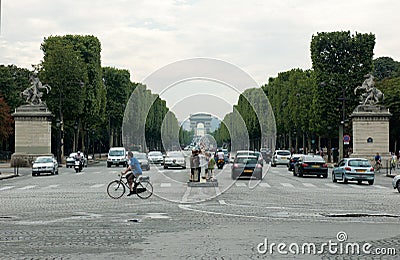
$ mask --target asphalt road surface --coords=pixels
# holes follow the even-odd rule
[[[374,185],[351,183],[345,184],[332,182],[330,172],[328,179],[313,177],[294,177],[284,165],[273,168],[264,165],[264,179],[260,181],[246,179],[234,181],[230,176],[230,165],[215,173],[219,187],[188,187],[189,169],[164,169],[160,166],[153,166],[143,174],[149,176],[154,187],[154,195],[145,201],[135,196],[112,199],[106,194],[107,183],[117,178],[122,168],[109,168],[102,162],[86,168],[78,174],[72,169],[60,168],[58,176],[47,175],[32,177],[29,169],[21,169],[19,177],[0,181],[0,259],[131,259],[137,257],[141,259],[355,259],[400,259],[400,194],[391,187],[391,179],[382,174],[377,174]]]

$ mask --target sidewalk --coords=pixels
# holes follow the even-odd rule
[[[10,167],[10,163],[9,162],[3,163],[5,162],[1,162],[0,165],[0,180],[5,179],[11,178],[19,176],[20,175],[14,174],[14,169]]]

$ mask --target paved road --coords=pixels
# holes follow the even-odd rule
[[[374,185],[333,183],[330,179],[311,177],[301,178],[292,176],[283,165],[275,168],[264,167],[264,178],[261,182],[250,180],[231,181],[228,164],[223,170],[216,173],[219,183],[218,188],[187,188],[188,170],[174,169],[165,170],[160,167],[154,167],[144,175],[150,175],[156,195],[145,201],[135,196],[113,200],[106,195],[106,184],[116,178],[121,168],[108,168],[102,163],[84,169],[82,173],[76,174],[73,169],[61,168],[59,175],[32,177],[29,169],[21,169],[19,177],[0,181],[0,259],[51,259],[123,259],[137,257],[144,259],[250,259],[267,258],[280,259],[284,258],[311,259],[341,259],[350,255],[345,252],[330,254],[326,247],[320,254],[307,253],[298,255],[293,253],[280,254],[274,246],[271,251],[263,252],[265,241],[270,244],[303,245],[311,242],[319,248],[328,241],[339,243],[337,236],[342,230],[348,237],[341,244],[345,247],[348,243],[371,244],[374,249],[395,249],[399,258],[400,252],[399,206],[400,194],[390,187],[391,179],[379,174]],[[377,258],[370,252],[361,252],[361,257]]]

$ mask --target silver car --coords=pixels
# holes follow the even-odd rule
[[[350,180],[357,181],[360,185],[364,181],[368,181],[368,185],[373,185],[375,177],[374,169],[371,164],[369,160],[364,158],[343,158],[339,163],[334,166],[332,173],[332,181],[337,183],[337,180],[342,180],[345,184]]]
[[[400,175],[396,175],[393,179],[392,181],[392,185],[394,189],[397,189],[400,194]]]

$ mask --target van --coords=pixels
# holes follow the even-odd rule
[[[126,154],[126,149],[123,147],[111,147],[108,153],[107,163],[107,167],[112,167],[110,166],[115,165],[117,166],[122,165],[126,168],[128,160]]]

